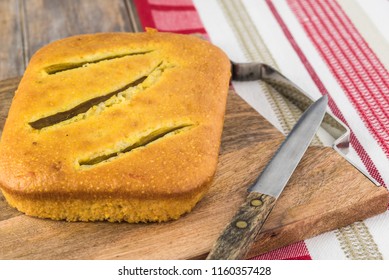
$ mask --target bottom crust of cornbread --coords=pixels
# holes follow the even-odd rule
[[[147,222],[162,222],[177,219],[184,214],[191,211],[198,201],[202,198],[206,191],[204,191],[187,198],[145,199],[137,199],[107,198],[86,200],[84,199],[52,200],[33,199],[17,196],[10,194],[3,190],[3,194],[9,204],[25,214],[41,218],[49,218],[55,220],[80,221],[99,221],[120,222],[124,221],[132,223]]]

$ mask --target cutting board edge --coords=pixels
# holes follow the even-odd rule
[[[5,85],[7,86],[3,88],[3,90],[0,89],[0,94],[8,91],[8,88],[11,88],[12,84],[12,83],[16,83],[21,78],[12,78],[10,79],[5,80],[7,81],[3,81],[3,85]],[[384,205],[385,203],[385,208],[382,212],[384,212],[387,208],[387,200],[384,204],[383,201],[378,204],[382,205],[380,204]],[[187,258],[190,259],[199,259],[201,254],[196,255],[198,256],[194,255],[193,254],[193,258]],[[382,213],[380,212],[381,213],[373,213],[371,216]],[[258,254],[257,250],[256,252],[255,250],[255,254]],[[370,217],[370,216],[366,216],[366,218]],[[11,92],[11,90],[10,90],[7,92]],[[247,104],[244,100],[243,102],[244,102]],[[271,141],[270,139],[267,141]],[[318,233],[322,233],[322,231]],[[362,219],[364,218],[359,218]],[[204,257],[206,256],[205,254]],[[0,83],[2,83],[1,81]],[[247,106],[249,106],[248,104]],[[253,109],[252,111],[254,111]]]
[[[328,222],[324,225],[322,221],[313,217],[314,219],[311,226],[307,226],[306,221],[299,221],[293,224],[285,225],[281,228],[285,231],[281,234],[281,229],[269,230],[260,234],[257,238],[257,240],[252,248],[249,252],[246,257],[249,258],[272,251],[297,242],[302,241],[339,228],[348,226],[356,222],[370,218],[383,213],[388,210],[389,196],[389,192],[385,187],[381,186],[378,187],[374,185],[377,189],[374,195],[373,194],[367,202],[369,202],[377,207],[370,208],[367,212],[357,211],[360,209],[357,205],[353,205],[353,211],[345,211],[349,209],[348,205],[342,209],[333,210],[328,212],[325,217],[327,221],[333,221],[335,217],[337,218],[343,214],[341,222],[332,223]],[[318,224],[322,224],[320,230],[309,232],[310,227],[311,228]],[[260,248],[260,240],[268,240],[264,242],[268,245],[264,248]],[[296,236],[296,228],[300,229],[300,234]],[[353,214],[359,218],[357,219],[351,217]],[[277,244],[275,243],[280,240],[284,240]],[[355,222],[350,223],[353,219]]]

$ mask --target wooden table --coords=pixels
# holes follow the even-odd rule
[[[0,80],[22,75],[32,55],[41,47],[54,40],[78,34],[101,32],[121,32],[141,31],[142,29],[132,0],[55,0],[0,0]]]

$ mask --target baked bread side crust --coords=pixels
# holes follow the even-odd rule
[[[8,202],[21,211],[30,215],[55,219],[80,220],[101,220],[137,222],[144,221],[164,221],[177,218],[184,213],[190,211],[207,191],[216,169],[230,74],[230,65],[227,57],[221,50],[207,42],[192,36],[153,32],[149,33],[106,33],[76,36],[54,42],[42,48],[33,56],[16,92],[3,132],[0,144],[0,186]]]
[[[190,212],[199,200],[205,195],[204,188],[197,194],[186,197],[179,197],[147,199],[135,198],[126,199],[120,198],[107,198],[85,199],[76,198],[63,200],[51,199],[32,199],[25,196],[20,196],[9,194],[4,191],[2,192],[9,204],[25,214],[42,218],[50,218],[54,220],[81,221],[99,221],[120,222],[124,221],[132,223],[137,222],[162,222],[177,219],[184,214]]]

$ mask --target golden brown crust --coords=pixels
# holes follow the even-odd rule
[[[0,144],[0,185],[8,197],[21,200],[67,201],[76,199],[93,200],[118,199],[163,200],[199,197],[205,192],[215,172],[221,136],[230,71],[229,60],[221,50],[207,42],[191,36],[163,33],[103,33],[77,36],[55,41],[41,49],[34,55],[18,88],[5,125]]]

